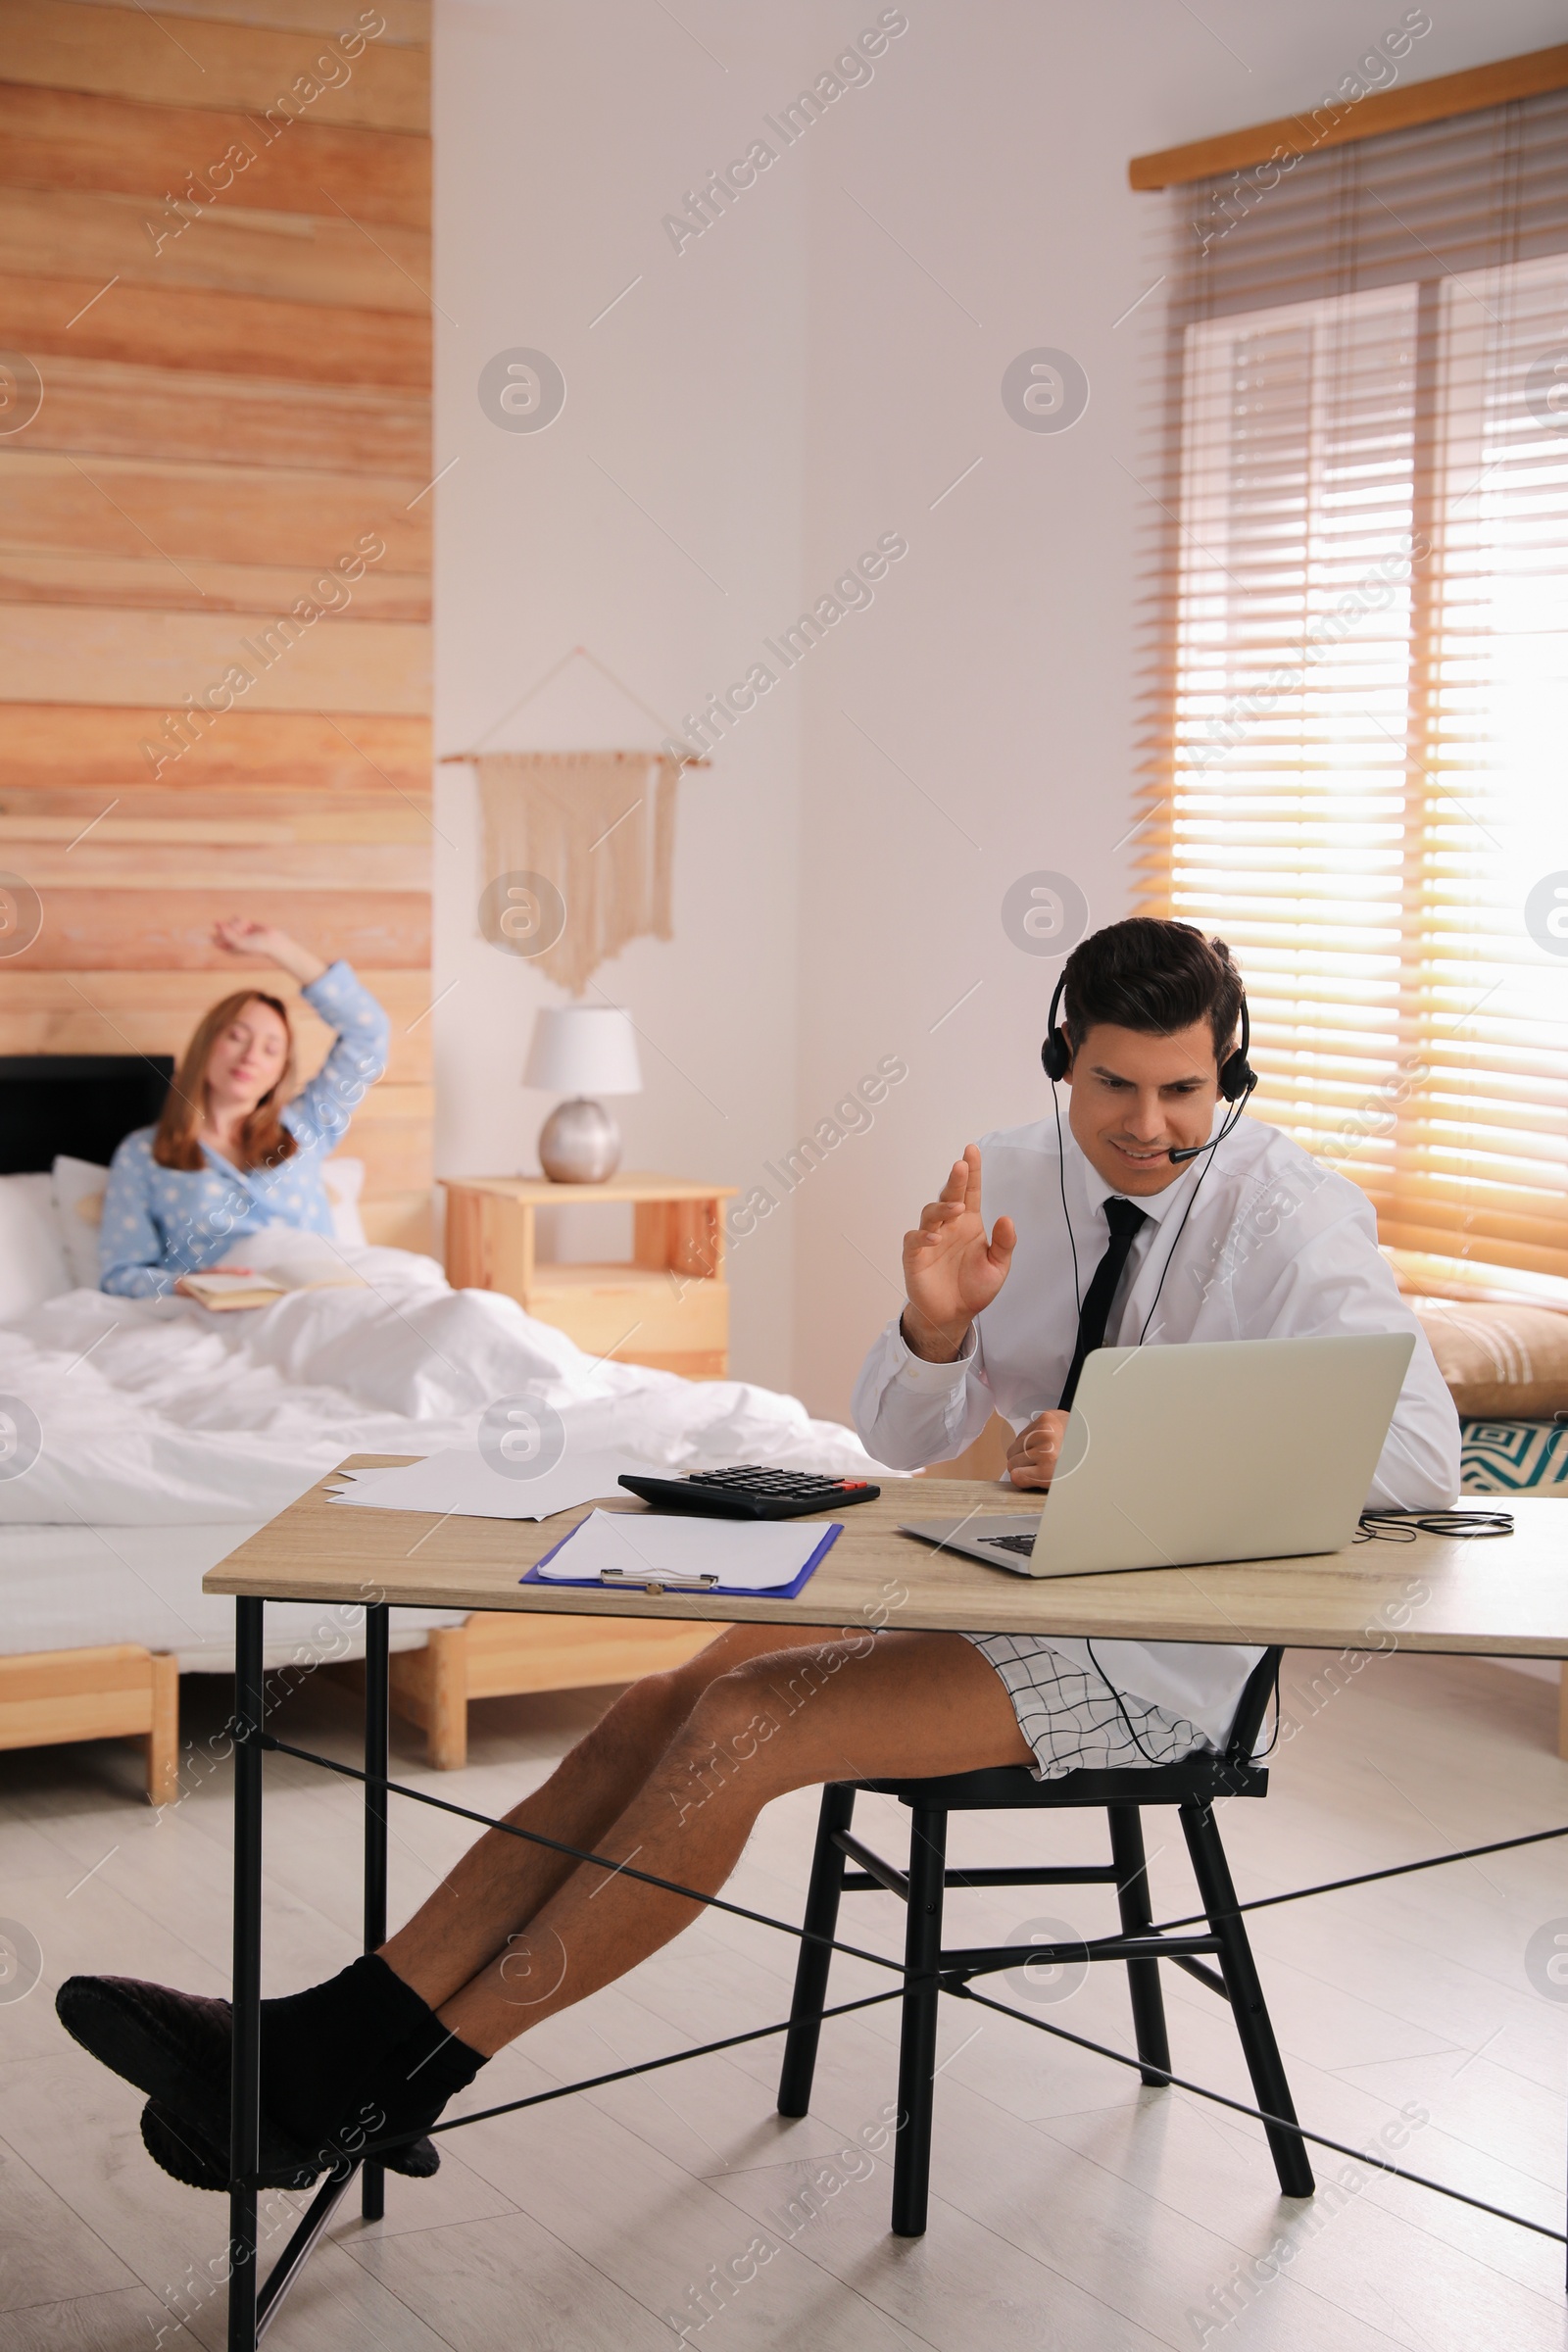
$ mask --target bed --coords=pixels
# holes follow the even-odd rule
[[[334,1203],[336,1256],[355,1286],[299,1292],[260,1310],[213,1315],[189,1299],[124,1300],[92,1288],[103,1167],[126,1120],[149,1117],[166,1073],[104,1069],[114,1056],[72,1070],[68,1056],[0,1065],[0,1126],[12,1164],[0,1170],[0,1576],[5,1603],[0,1677],[0,1747],[126,1735],[146,1742],[148,1795],[162,1803],[178,1792],[178,1676],[232,1670],[231,1606],[200,1592],[201,1575],[347,1453],[417,1454],[473,1442],[482,1410],[499,1396],[538,1397],[560,1412],[571,1439],[625,1447],[653,1464],[702,1468],[739,1459],[864,1473],[870,1458],[848,1429],[808,1419],[799,1400],[741,1382],[690,1382],[668,1372],[596,1360],[499,1294],[452,1290],[431,1258],[365,1244],[347,1186]],[[425,1732],[432,1762],[448,1768],[465,1760],[468,1701],[481,1696],[614,1683],[684,1659],[713,1636],[711,1626],[616,1626],[438,1611],[396,1612],[393,1703]],[[270,1613],[269,1668],[338,1671],[364,1651],[357,1611],[323,1623],[318,1610],[284,1604]],[[8,1122],[7,1098],[22,1083],[33,1088],[33,1112]],[[248,1238],[248,1263],[267,1253]],[[75,1150],[48,1154],[68,1135]]]

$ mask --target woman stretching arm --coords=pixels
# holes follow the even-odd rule
[[[358,1103],[385,1067],[388,1025],[385,1013],[342,960],[328,965],[280,930],[242,918],[230,918],[215,926],[215,944],[237,956],[262,956],[300,981],[305,1002],[337,1033],[326,1062],[307,1087],[294,1094],[294,1041],[287,1006],[281,999],[247,988],[210,1007],[185,1050],[159,1124],[127,1136],[116,1150],[105,1199],[100,1243],[101,1289],[131,1298],[167,1295],[183,1275],[213,1264],[241,1236],[277,1223],[328,1235],[332,1221],[319,1165],[341,1139]]]

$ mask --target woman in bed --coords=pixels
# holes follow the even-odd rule
[[[324,1235],[333,1229],[320,1163],[340,1141],[360,1101],[385,1068],[388,1017],[343,960],[327,965],[280,930],[236,916],[215,926],[214,943],[234,956],[265,958],[299,981],[305,1002],[336,1033],[331,1051],[317,1077],[294,1094],[295,1047],[287,1006],[280,998],[247,987],[212,1005],[185,1050],[158,1125],[128,1134],[114,1154],[104,1204],[100,1244],[101,1289],[126,1297],[164,1297],[183,1276],[214,1264],[243,1236],[278,1224]]]

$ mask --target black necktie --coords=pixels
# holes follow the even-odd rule
[[[1075,1350],[1057,1409],[1070,1410],[1087,1355],[1102,1346],[1114,1297],[1135,1237],[1148,1220],[1146,1213],[1126,1199],[1111,1197],[1104,1203],[1110,1239],[1081,1304]]]

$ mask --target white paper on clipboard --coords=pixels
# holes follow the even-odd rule
[[[763,1593],[794,1584],[830,1531],[821,1521],[749,1522],[650,1512],[632,1514],[592,1511],[535,1571],[540,1582],[595,1582],[605,1575],[627,1584],[656,1581],[673,1588],[715,1580],[720,1591]]]

